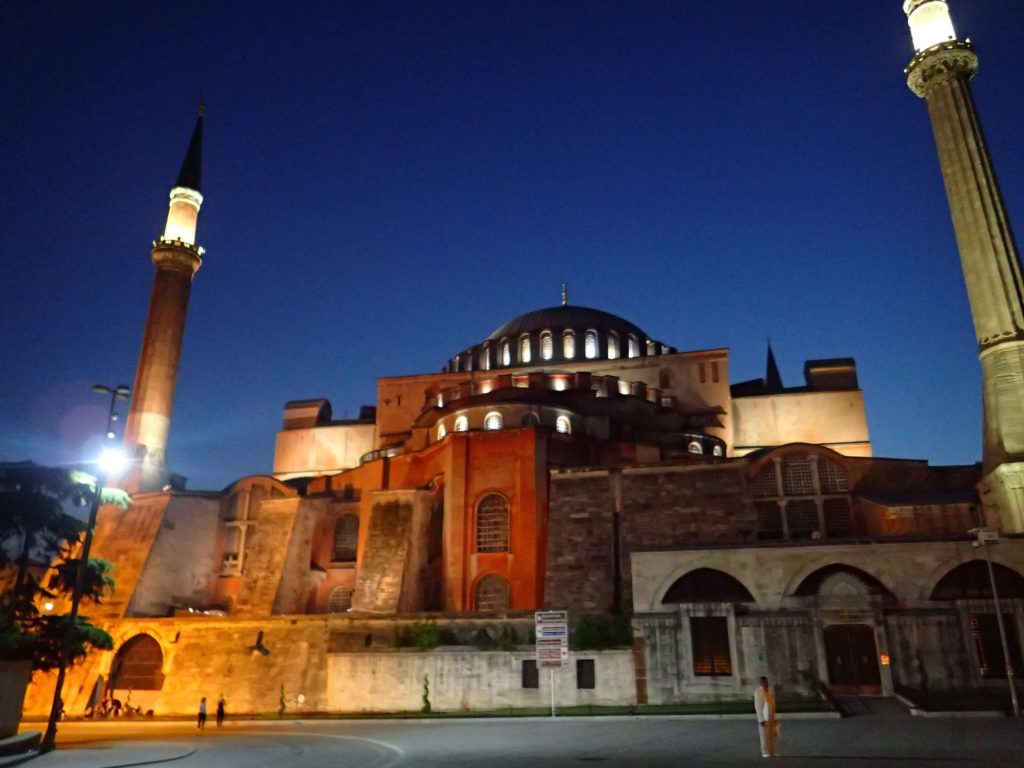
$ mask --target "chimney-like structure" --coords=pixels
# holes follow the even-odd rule
[[[905,71],[909,88],[926,102],[934,134],[979,347],[982,371],[984,419],[982,501],[990,523],[998,523],[1005,532],[1024,532],[1024,293],[1024,282],[1018,253],[969,84],[979,65],[971,41],[957,37],[945,0],[905,0],[904,5],[916,53]]]
[[[153,245],[152,258],[156,270],[130,408],[125,430],[125,446],[142,461],[125,484],[131,492],[159,491],[167,485],[170,477],[166,453],[179,362],[192,280],[202,261],[203,249],[195,243],[198,215],[203,199],[201,192],[201,148],[204,109],[200,106],[198,117],[186,155],[175,185],[171,190],[168,216],[163,234]]]

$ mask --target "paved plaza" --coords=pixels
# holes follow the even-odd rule
[[[455,766],[499,768],[600,765],[608,768],[690,766],[756,766],[769,762],[760,758],[753,716],[749,720],[656,718],[462,719],[370,721],[338,720],[228,722],[220,731],[211,724],[201,733],[187,722],[62,723],[59,750],[26,763],[33,768],[95,768],[153,763],[184,768],[251,768],[291,766],[306,768],[369,768]],[[782,724],[781,763],[790,766],[842,766],[880,768],[895,766],[974,766],[992,768],[1024,765],[1024,722],[1010,719],[922,719],[895,710],[840,720],[787,720]]]

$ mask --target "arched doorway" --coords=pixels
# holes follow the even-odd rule
[[[108,689],[112,696],[127,706],[138,707],[143,713],[154,708],[154,703],[164,683],[163,664],[163,654],[159,644],[151,635],[141,634],[133,637],[121,646],[116,655],[112,664]]]

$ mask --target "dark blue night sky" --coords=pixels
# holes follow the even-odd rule
[[[787,385],[799,383],[806,358],[854,356],[858,363],[876,454],[957,463],[980,459],[980,375],[968,306],[925,105],[907,90],[902,71],[913,52],[900,0],[678,2],[5,3],[0,11],[3,273],[0,283],[0,460],[76,461],[88,456],[104,422],[105,403],[89,385],[132,383],[153,275],[148,248],[163,226],[168,193],[183,158],[200,94],[207,105],[199,242],[208,253],[194,284],[169,448],[170,464],[197,488],[218,488],[243,475],[269,472],[283,405],[289,399],[328,396],[340,418],[375,400],[376,376],[430,372],[516,314],[558,303],[560,282],[569,280],[571,301],[622,315],[679,350],[730,347],[732,381],[760,376],[770,335]],[[1015,0],[950,0],[957,31],[975,41],[982,64],[974,89],[1011,217],[1024,217],[1024,155],[1021,151],[1024,4]]]

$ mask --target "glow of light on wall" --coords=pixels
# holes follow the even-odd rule
[[[947,4],[944,0],[931,0],[918,5],[908,12],[908,21],[915,50],[919,52],[938,44],[957,39]],[[904,5],[904,11],[913,6],[913,0],[908,0]]]
[[[619,393],[622,395],[627,395],[631,394],[631,387],[629,383],[623,381],[619,381],[618,385]]]
[[[551,379],[552,389],[556,391],[563,391],[567,389],[568,385],[567,381],[565,377],[552,377]]]
[[[480,393],[486,394],[492,391],[494,387],[494,383],[493,380],[487,380],[480,383]]]
[[[890,666],[890,656],[887,654],[881,654],[880,657],[881,664],[884,666]]]

